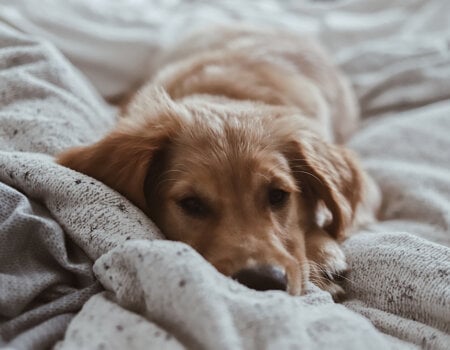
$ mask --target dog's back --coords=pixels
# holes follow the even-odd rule
[[[358,109],[355,97],[349,83],[331,61],[324,49],[311,37],[294,35],[284,31],[267,29],[216,27],[210,30],[198,32],[183,40],[180,44],[168,51],[160,61],[163,63],[153,81],[158,85],[162,85],[174,99],[196,94],[213,93],[240,100],[260,101],[267,104],[297,107],[304,116],[316,118],[323,136],[330,141],[344,142],[355,129],[358,116]]]

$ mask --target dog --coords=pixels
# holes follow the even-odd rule
[[[310,280],[338,300],[345,292],[340,284],[348,268],[340,243],[359,227],[374,222],[380,201],[380,195],[374,182],[362,168],[355,155],[342,144],[357,127],[358,107],[351,85],[331,61],[329,54],[312,38],[294,35],[280,30],[247,28],[216,28],[194,34],[165,55],[156,75],[123,106],[123,116],[111,132],[95,144],[70,149],[57,156],[58,163],[97,179],[121,193],[147,214],[170,240],[182,241],[193,247],[220,272],[251,288],[258,290],[283,290],[292,295],[303,295]]]

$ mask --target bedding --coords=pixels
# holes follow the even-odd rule
[[[87,348],[126,349],[322,349],[326,348],[345,349],[448,349],[450,342],[450,24],[447,20],[450,4],[444,0],[382,1],[261,1],[256,4],[238,2],[106,0],[57,1],[49,0],[38,2],[21,0],[0,2],[0,345],[13,349],[82,349]],[[348,239],[343,245],[352,269],[345,284],[349,299],[342,304],[335,304],[329,295],[311,284],[305,297],[292,297],[278,291],[254,292],[221,275],[199,255],[183,243],[166,241],[150,220],[122,196],[93,179],[55,164],[52,156],[68,147],[96,141],[114,124],[116,111],[103,101],[124,93],[149,75],[157,64],[159,52],[174,44],[180,34],[207,24],[239,20],[258,25],[272,25],[315,34],[321,39],[350,78],[361,103],[362,126],[349,142],[382,190],[383,203],[378,222]]]

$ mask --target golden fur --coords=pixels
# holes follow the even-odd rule
[[[308,278],[335,296],[343,292],[333,279],[346,270],[345,258],[338,245],[354,227],[372,220],[379,200],[376,188],[351,152],[332,141],[342,142],[354,128],[357,120],[357,106],[348,82],[330,62],[323,50],[311,39],[301,38],[282,32],[247,29],[234,30],[222,28],[192,37],[165,57],[157,75],[133,97],[125,107],[125,115],[111,133],[93,145],[70,149],[58,157],[59,163],[98,179],[126,196],[152,218],[168,238],[185,242],[193,247],[225,275],[232,275],[245,267],[261,264],[280,266],[287,275],[289,293],[296,295],[303,294]]]

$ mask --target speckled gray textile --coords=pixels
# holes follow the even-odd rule
[[[72,317],[90,297],[102,289],[92,273],[92,261],[107,249],[109,242],[99,242],[84,233],[109,231],[122,225],[127,234],[133,231],[124,219],[114,211],[127,212],[129,204],[123,204],[123,199],[113,192],[91,192],[83,196],[86,180],[80,180],[75,173],[55,165],[52,158],[46,154],[52,154],[69,145],[95,140],[115,120],[89,85],[50,44],[31,39],[10,27],[0,24],[0,339],[16,349],[46,349],[63,337],[66,328]],[[87,247],[88,240],[93,248],[88,250],[89,256],[78,246]],[[97,200],[103,204],[103,209],[91,204]],[[112,224],[102,226],[100,217]],[[67,213],[63,221],[58,219],[61,212]],[[139,237],[143,238],[149,234],[144,231]],[[104,204],[107,200],[116,210]],[[134,219],[132,225],[140,225]],[[91,220],[84,220],[89,215]]]
[[[91,270],[92,262],[80,249],[67,238],[61,228],[51,217],[44,207],[12,188],[0,183],[0,333],[3,339],[13,342],[9,345],[19,348],[31,348],[35,349],[46,348],[62,337],[70,320],[90,296],[99,291],[100,287]]]
[[[0,181],[0,338],[16,349],[44,349],[51,346],[64,335],[65,329],[72,318],[88,298],[102,289],[92,273],[92,260],[69,238],[36,196],[36,200]],[[73,142],[72,137],[69,133],[57,135],[55,129],[71,120],[67,117],[77,112],[75,103],[68,104],[67,100],[74,99],[69,94],[69,89],[83,86],[75,74],[73,81],[67,71],[67,80],[76,86],[64,84],[62,73],[68,67],[60,55],[49,45],[36,42],[8,27],[0,24],[0,167],[10,180],[21,172],[20,166],[11,167],[5,172],[6,164],[3,157],[11,155],[16,151],[52,152],[58,149],[67,142]],[[35,170],[31,166],[21,174],[27,178],[32,178]],[[86,103],[79,104],[85,108]]]
[[[274,291],[263,293],[251,290],[220,274],[197,253],[184,244],[165,241],[136,241],[128,242],[114,249],[97,260],[94,269],[102,284],[109,290],[119,304],[129,310],[133,310],[164,328],[170,334],[165,336],[164,347],[160,343],[148,345],[151,349],[179,349],[181,344],[187,349],[347,349],[407,349],[412,348],[398,341],[394,341],[377,331],[364,319],[340,305],[333,303],[330,295],[311,285],[308,295],[300,298],[293,298],[282,292]],[[92,321],[93,310],[85,307],[69,326],[65,340],[58,349],[74,349],[81,344],[87,347],[114,346],[116,341],[126,345],[126,349],[139,349],[143,338],[159,340],[162,335],[158,329],[141,336],[132,330],[143,321],[135,318],[116,318],[114,327],[108,326],[115,331],[96,334],[101,327],[98,320]],[[112,307],[96,295],[97,312],[104,313]],[[127,341],[126,335],[131,333],[136,335]]]

